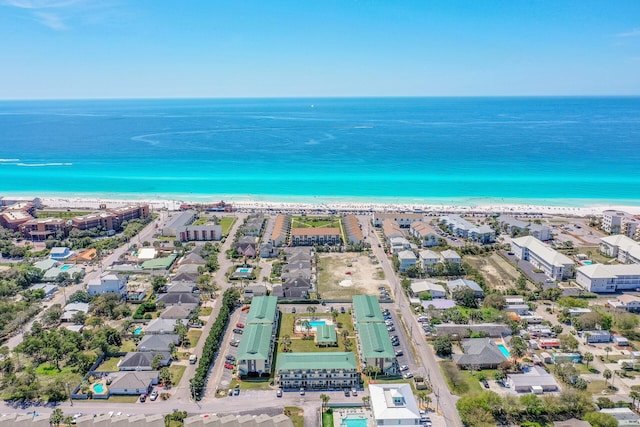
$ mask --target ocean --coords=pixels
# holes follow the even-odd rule
[[[474,98],[328,98],[306,99],[175,99],[149,100],[0,101],[0,194],[58,195],[115,198],[156,198],[190,200],[241,199],[314,202],[347,201],[361,202],[481,204],[495,202],[533,202],[554,205],[583,205],[593,203],[640,204],[640,97],[538,97]]]

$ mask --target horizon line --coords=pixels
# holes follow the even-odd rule
[[[625,95],[615,94],[595,95],[586,94],[584,95],[360,95],[328,96],[324,95],[318,96],[309,95],[303,96],[230,96],[226,97],[204,96],[169,96],[147,97],[93,97],[47,98],[0,98],[0,102],[45,101],[97,101],[126,100],[251,100],[265,100],[269,99],[273,100],[304,99],[402,99],[425,98],[635,98],[640,97],[640,94],[629,94]]]

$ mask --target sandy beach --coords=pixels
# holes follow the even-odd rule
[[[640,214],[640,206],[604,204],[596,204],[589,206],[560,206],[533,204],[507,204],[495,203],[469,206],[450,204],[374,203],[358,202],[350,203],[345,201],[312,203],[308,202],[289,202],[258,200],[235,200],[231,198],[223,199],[241,210],[303,211],[371,212],[414,212],[437,213],[487,214],[491,213],[536,214],[578,216],[600,215],[603,211],[608,209],[619,210],[635,214]],[[154,209],[179,210],[182,203],[213,203],[221,199],[212,198],[207,202],[200,200],[174,200],[125,198],[119,199],[80,197],[76,198],[54,197],[41,197],[43,206],[56,209],[68,208],[73,209],[97,209],[104,204],[109,208],[142,203],[148,204]]]

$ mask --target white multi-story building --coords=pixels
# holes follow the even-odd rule
[[[400,262],[399,268],[400,272],[406,272],[409,267],[416,265],[417,259],[413,251],[405,250],[398,253],[398,259]]]
[[[429,250],[424,250],[419,252],[419,263],[423,270],[428,272],[432,271],[435,265],[440,262],[440,258],[438,254],[433,251]]]
[[[87,287],[87,290],[90,295],[97,295],[112,292],[122,295],[126,295],[126,286],[127,280],[123,277],[109,273],[105,273],[99,278],[90,280]]]
[[[375,227],[380,227],[385,220],[391,220],[397,222],[400,227],[404,228],[408,228],[413,222],[420,221],[425,217],[421,214],[405,213],[381,213],[375,212],[373,222]]]
[[[609,292],[615,292],[623,290],[631,290],[640,288],[640,264],[623,264],[615,265],[593,264],[580,267],[576,270],[576,282],[588,291],[600,293]]]
[[[458,237],[471,240],[482,243],[489,243],[495,241],[495,232],[489,225],[476,225],[462,218],[460,215],[453,214],[446,216],[440,218],[440,222],[444,223],[449,231]]]
[[[378,426],[389,425],[421,425],[421,415],[412,392],[410,384],[398,384],[375,384],[369,385],[370,400],[374,421],[374,425]]]
[[[640,243],[639,243],[624,235],[614,235],[601,238],[600,251],[606,255],[617,258],[621,263],[633,263],[640,264]]]
[[[516,231],[520,233],[527,230],[528,234],[542,241],[550,240],[552,236],[551,229],[548,227],[538,224],[522,221],[509,215],[500,215],[497,219],[500,226],[510,232]]]
[[[512,239],[511,246],[516,257],[522,260],[529,261],[531,264],[540,269],[548,276],[556,280],[562,280],[573,277],[575,270],[575,263],[568,257],[553,249],[539,240],[532,236],[523,237]]]
[[[439,243],[438,235],[434,229],[428,224],[424,222],[420,221],[416,221],[411,224],[410,229],[410,233],[415,237],[419,238],[422,242],[422,246],[427,247],[437,246]]]
[[[613,210],[607,210],[603,212],[602,227],[603,230],[612,234],[621,234],[635,239],[639,239],[640,225],[640,221],[630,214],[625,212]]]

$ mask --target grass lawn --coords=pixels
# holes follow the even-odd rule
[[[478,394],[483,390],[481,385],[478,380],[478,371],[473,375],[468,371],[458,369],[454,362],[450,361],[444,361],[439,363],[443,376],[449,388],[452,393],[460,396]],[[445,366],[453,366],[457,370],[458,374],[456,378],[453,378],[448,375]],[[483,373],[488,380],[493,376],[488,372]]]
[[[333,413],[322,412],[322,426],[325,427],[333,427],[334,425],[334,420]]]
[[[97,370],[99,371],[103,371],[114,372],[119,370],[117,365],[118,363],[121,359],[118,357],[112,357],[105,359],[100,365]]]
[[[234,223],[235,223],[236,219],[235,217],[230,217],[226,216],[221,218],[220,223],[220,224],[222,228],[222,234],[226,236],[229,232]]]
[[[136,344],[133,340],[123,340],[121,345],[120,348],[120,352],[133,352],[137,351]]]
[[[607,388],[604,380],[598,380],[588,383],[586,391],[591,394],[596,395],[602,395],[602,391],[606,390]]]
[[[303,409],[298,407],[292,406],[286,406],[284,409],[284,414],[288,416],[292,420],[294,427],[304,427]]]
[[[56,376],[75,375],[75,374],[70,367],[65,367],[59,370],[53,365],[45,363],[37,367],[35,371],[37,375],[52,376]]]
[[[202,307],[200,311],[200,316],[210,316],[212,312],[213,308],[211,307]]]
[[[36,211],[36,218],[55,218],[70,219],[76,216],[86,215],[89,212],[71,211],[46,211]]]
[[[113,403],[135,403],[139,400],[139,395],[120,395],[116,396],[110,396],[108,400],[108,402]]]
[[[202,334],[202,330],[192,329],[190,329],[187,334],[187,338],[189,339],[191,347],[195,347],[197,344]]]
[[[169,367],[169,371],[171,372],[172,376],[172,384],[174,385],[178,385],[186,369],[186,366],[180,365],[173,365]]]
[[[497,253],[494,253],[488,256],[468,255],[464,256],[464,261],[469,263],[472,267],[481,272],[486,279],[488,287],[492,289],[504,289],[514,285],[516,280],[520,277],[520,272],[511,264]]]
[[[271,380],[270,378],[266,378],[258,380],[259,379],[250,380],[246,380],[239,381],[234,377],[231,383],[230,388],[235,388],[236,384],[240,384],[240,390],[272,390],[272,388],[269,384]]]
[[[319,217],[297,216],[293,216],[292,219],[292,223],[291,228],[322,228],[326,227],[335,228],[340,228],[340,219],[336,217]]]

